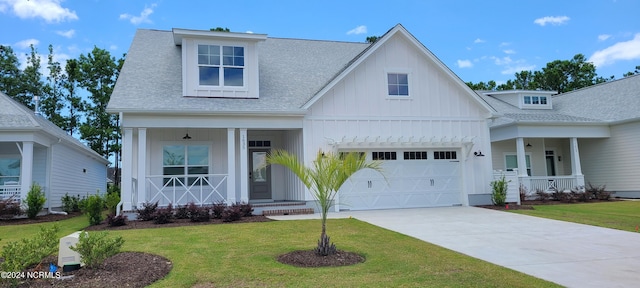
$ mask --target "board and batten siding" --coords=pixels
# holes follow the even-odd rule
[[[464,182],[462,186],[466,194],[486,194],[492,177],[489,129],[487,123],[488,111],[472,98],[468,91],[461,87],[458,79],[449,77],[440,67],[403,36],[397,34],[355,67],[309,107],[304,123],[304,144],[307,161],[314,156],[318,149],[332,150],[331,141],[352,140],[355,136],[359,141],[376,142],[383,142],[387,139],[401,140],[411,142],[427,141],[433,137],[437,139],[473,139],[474,146],[471,151],[481,151],[488,157],[474,157],[472,152],[462,158]],[[398,97],[388,96],[386,73],[409,73],[409,97]],[[409,149],[424,148],[419,145],[397,149]],[[377,146],[362,146],[361,149],[370,149]]]
[[[106,165],[62,143],[51,145],[51,157],[50,186],[49,193],[51,207],[62,207],[61,198],[66,194],[83,197],[99,192],[102,196],[106,193],[107,187],[107,165]]]
[[[611,138],[591,139],[579,139],[579,149],[582,167],[582,171],[585,176],[585,182],[595,185],[606,185],[607,190],[614,191],[640,191],[640,173],[637,168],[640,161],[640,155],[638,147],[638,143],[640,143],[640,121],[614,125],[610,126]]]

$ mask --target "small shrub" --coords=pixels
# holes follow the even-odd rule
[[[82,232],[79,237],[78,242],[75,246],[69,247],[70,249],[79,253],[81,257],[81,260],[87,268],[96,268],[108,258],[118,253],[124,243],[124,239],[120,236],[113,238],[108,237],[108,232],[91,232],[91,235],[87,232]]]
[[[82,211],[80,209],[80,200],[79,196],[71,196],[67,193],[61,198],[62,204],[62,210],[65,212],[70,213]]]
[[[148,221],[153,220],[153,218],[158,206],[158,202],[154,202],[156,203],[143,203],[143,208],[141,209],[137,209],[137,219],[141,220],[142,221]]]
[[[188,207],[188,205],[192,204],[192,202],[185,206],[180,206],[176,208],[175,207],[175,211],[174,215],[176,219],[189,219],[190,217]]]
[[[12,218],[16,216],[21,215],[23,212],[20,205],[19,201],[15,200],[15,195],[13,195],[8,198],[3,200],[0,200],[0,218]]]
[[[593,196],[593,197],[598,200],[610,200],[610,199],[612,192],[608,191],[606,191],[606,185],[598,186],[594,186],[590,183],[588,183],[588,188],[585,190],[591,192]]]
[[[107,222],[108,226],[112,227],[123,226],[127,224],[128,217],[126,215],[120,214],[122,215],[109,214],[107,217]]]
[[[57,252],[59,242],[57,235],[60,227],[56,224],[48,227],[40,226],[40,230],[33,238],[24,238],[19,241],[11,242],[7,243],[2,249],[0,254],[0,258],[4,258],[4,262],[0,262],[0,271],[21,271],[26,268],[42,261],[42,259]]]
[[[253,216],[253,212],[254,210],[251,204],[247,203],[241,203],[239,204],[242,217],[249,217]]]
[[[528,192],[526,187],[522,184],[520,184],[519,189],[519,193],[520,201],[522,202],[526,200],[528,196]]]
[[[197,206],[195,203],[191,202],[193,203],[189,203],[188,208],[189,219],[193,222],[206,222],[210,220],[210,214],[209,207],[201,206]]]
[[[231,222],[239,220],[242,216],[242,212],[239,204],[234,204],[226,207],[222,213],[221,217],[223,222]]]
[[[83,198],[79,199],[78,204],[79,211],[84,212],[82,213],[86,212],[87,202],[87,197],[81,197]]]
[[[505,205],[506,201],[508,181],[507,182],[504,175],[502,175],[502,176],[499,180],[495,180],[491,182],[492,192],[491,198],[493,203],[497,206],[501,206]]]
[[[227,205],[223,202],[217,202],[213,204],[212,211],[212,215],[214,219],[222,219],[223,212],[224,212],[227,207]]]
[[[550,193],[547,193],[547,192],[540,189],[536,189],[535,196],[536,194],[536,200],[544,202],[548,202],[551,197]]]
[[[26,203],[27,207],[26,209],[26,213],[29,219],[36,219],[37,215],[43,208],[46,202],[46,198],[44,193],[40,185],[34,182],[31,187],[26,197]]]
[[[88,197],[86,202],[85,213],[89,219],[90,225],[96,225],[100,224],[103,220],[103,213],[102,215],[104,204],[104,199],[99,195],[95,194]]]
[[[174,216],[173,212],[174,214],[173,208],[171,203],[168,203],[170,204],[166,207],[157,208],[153,215],[153,219],[154,223],[159,224],[164,224],[173,222]]]
[[[105,203],[107,210],[108,208],[109,213],[115,214],[116,212],[116,208],[121,199],[119,193],[120,192],[111,192],[106,195],[105,199]]]

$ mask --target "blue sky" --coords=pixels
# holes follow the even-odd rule
[[[405,27],[463,80],[475,82],[494,80],[500,84],[513,77],[514,73],[524,70],[539,70],[552,60],[568,60],[580,52],[596,65],[598,76],[621,78],[623,73],[634,70],[640,63],[640,23],[638,16],[640,1],[633,0],[531,1],[458,1],[452,0],[430,1],[354,1],[344,0],[302,1],[298,0],[262,1],[163,0],[149,1],[116,0],[0,0],[0,44],[12,46],[24,64],[29,44],[33,43],[44,57],[42,63],[46,65],[47,46],[52,43],[58,61],[63,62],[80,54],[90,52],[94,46],[108,50],[116,57],[126,53],[137,28],[168,30],[175,28],[198,29],[206,30],[213,27],[227,27],[236,32],[263,33],[275,37],[363,42],[367,36],[380,36],[399,22]]]

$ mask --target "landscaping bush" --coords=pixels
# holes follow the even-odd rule
[[[242,215],[241,207],[237,204],[232,204],[234,205],[228,206],[226,207],[222,213],[221,217],[223,222],[232,222],[241,219]]]
[[[508,181],[507,182],[504,175],[502,175],[502,176],[499,180],[495,180],[491,182],[492,192],[491,198],[494,205],[498,206],[502,206],[505,205],[506,201]]]
[[[203,206],[199,206],[192,202],[187,206],[190,221],[192,222],[206,222],[210,220],[210,214],[209,207]]]
[[[15,200],[15,195],[13,195],[8,198],[3,200],[0,200],[0,218],[12,218],[16,216],[21,215],[23,212],[20,205],[19,201]]]
[[[29,219],[36,219],[37,215],[43,208],[46,202],[46,198],[44,193],[42,190],[40,185],[34,182],[30,188],[29,192],[27,193],[26,200],[27,209],[26,207],[26,213]]]
[[[128,217],[127,216],[122,214],[117,216],[114,214],[108,214],[107,218],[107,222],[108,226],[112,227],[123,226],[127,224]]]
[[[191,202],[187,205],[180,206],[176,208],[175,207],[175,211],[174,215],[176,219],[188,219],[190,218],[188,206],[194,202]]]
[[[606,191],[606,185],[598,186],[594,186],[590,183],[588,183],[588,188],[585,190],[588,191],[592,194],[595,199],[600,200],[610,200],[610,199],[612,192],[608,191]]]
[[[71,196],[67,193],[61,198],[62,202],[62,210],[65,212],[70,213],[77,212],[81,211],[80,206],[80,197],[78,196]]]
[[[79,199],[78,204],[79,211],[83,212],[83,214],[86,210],[87,204],[87,197],[81,197],[83,198]]]
[[[163,224],[170,223],[173,221],[174,217],[174,213],[173,208],[171,203],[168,203],[170,204],[166,207],[157,208],[153,215],[153,219],[154,223],[159,224]]]
[[[526,200],[529,195],[528,194],[527,188],[522,184],[520,184],[519,189],[519,195],[521,203]]]
[[[109,213],[115,214],[116,212],[116,208],[121,199],[119,191],[112,191],[106,195],[105,199],[105,203],[107,210],[108,208]]]
[[[2,249],[0,256],[4,261],[0,263],[0,271],[11,271],[16,272],[21,271],[34,264],[40,263],[42,259],[57,252],[59,242],[57,235],[59,228],[57,224],[50,227],[40,226],[40,231],[32,238],[24,238],[19,241],[11,242],[7,243]],[[13,279],[6,279],[0,278],[0,281],[10,281]]]
[[[100,195],[96,194],[88,197],[86,202],[85,213],[89,219],[90,225],[97,225],[101,223],[103,219],[103,214],[102,214],[104,206],[104,199]]]
[[[123,238],[120,236],[113,238],[108,237],[108,232],[91,232],[91,235],[87,232],[82,232],[79,237],[78,242],[75,246],[69,247],[70,249],[79,253],[81,257],[81,260],[87,268],[96,268],[108,258],[120,252],[120,250],[124,242]]]
[[[213,204],[212,209],[212,215],[214,219],[222,219],[222,216],[224,211],[227,207],[227,205],[223,202],[217,202]]]
[[[241,203],[239,204],[242,217],[249,217],[253,216],[253,212],[254,210],[251,204],[247,203]]]
[[[158,202],[154,202],[156,203],[143,203],[143,208],[141,209],[137,209],[137,219],[138,219],[142,221],[149,221],[154,219],[154,215],[156,211],[158,206]]]
[[[536,200],[544,202],[550,201],[549,200],[551,197],[550,193],[547,193],[547,192],[540,189],[536,189],[535,196],[536,194]]]

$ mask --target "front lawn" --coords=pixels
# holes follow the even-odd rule
[[[547,205],[538,205],[534,206],[534,210],[509,210],[510,212],[552,219],[591,225],[629,231],[636,231],[636,227],[640,224],[640,201],[613,201],[609,202],[587,203]]]
[[[123,250],[148,252],[164,256],[173,262],[173,271],[165,278],[151,287],[244,287],[460,287],[553,287],[554,284],[470,257],[353,219],[330,219],[328,223],[328,232],[339,249],[360,253],[366,257],[366,262],[352,266],[325,268],[299,268],[279,263],[274,259],[279,255],[290,251],[313,248],[319,235],[320,220],[280,221],[257,223],[223,224],[166,228],[111,231],[111,235],[122,235],[126,240]],[[36,228],[26,227],[20,228],[9,226],[0,226],[0,238],[6,238],[8,232],[19,234],[11,235],[9,239],[20,238],[35,234],[38,224],[32,224]],[[77,218],[61,221],[60,225],[66,234],[71,227],[76,228]]]

